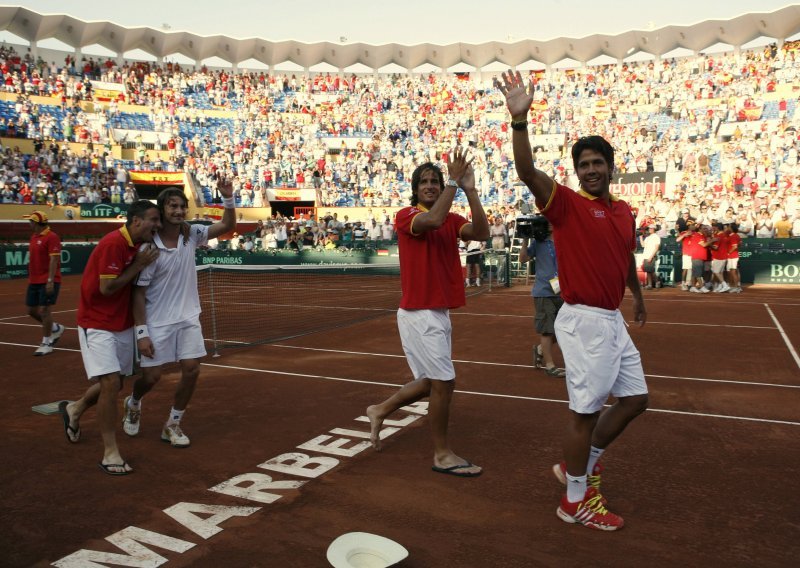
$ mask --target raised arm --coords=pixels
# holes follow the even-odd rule
[[[453,159],[448,164],[448,173],[451,179],[455,180],[466,195],[470,207],[472,222],[464,226],[461,231],[461,238],[466,241],[486,241],[489,237],[489,223],[476,188],[472,159],[467,160],[466,153],[455,149],[453,155]]]
[[[506,99],[507,107],[511,115],[512,143],[515,166],[519,178],[528,188],[535,198],[538,206],[542,208],[548,203],[554,187],[554,181],[543,172],[535,168],[527,129],[529,109],[533,101],[533,87],[531,83],[526,87],[520,73],[509,71],[502,74],[502,81],[497,81],[496,85]]]
[[[221,220],[210,226],[208,232],[208,240],[213,239],[235,230],[236,224],[235,202],[233,196],[233,192],[232,179],[225,177],[220,177],[217,172],[218,179],[218,183],[217,187],[223,199],[224,212]]]

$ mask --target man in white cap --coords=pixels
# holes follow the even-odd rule
[[[47,215],[41,211],[34,211],[30,214],[23,217],[29,220],[33,231],[29,246],[29,283],[26,295],[26,305],[30,316],[42,324],[43,339],[33,355],[42,356],[52,353],[53,347],[65,330],[64,326],[53,322],[51,307],[57,302],[61,279],[60,266],[61,244],[59,236],[50,229]]]

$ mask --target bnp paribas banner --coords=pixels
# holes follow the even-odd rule
[[[112,218],[125,217],[127,214],[128,204],[113,204],[95,203],[85,204],[80,204],[80,218],[90,218],[94,219],[99,218]]]

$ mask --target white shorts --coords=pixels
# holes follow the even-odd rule
[[[687,273],[686,281],[690,280],[692,275],[692,259],[690,255],[682,255],[682,270],[685,270]]]
[[[713,259],[711,262],[711,269],[714,274],[721,274],[726,268],[726,263],[727,263],[726,259]]]
[[[117,332],[95,329],[85,329],[78,326],[80,347],[85,369],[89,379],[113,373],[120,373],[120,375],[131,375],[133,370],[134,349],[135,345],[133,328]]]
[[[412,372],[415,379],[427,378],[437,380],[452,380],[456,377],[452,359],[451,337],[452,329],[448,309],[436,310],[411,310],[399,309],[397,314],[398,326],[403,349]]]
[[[728,258],[727,261],[727,270],[734,270],[738,269],[738,265],[739,259],[738,257],[734,258]]]
[[[555,331],[566,365],[566,378],[571,410],[581,414],[592,414],[602,409],[610,394],[616,398],[648,394],[640,356],[629,335],[622,315],[618,309],[613,311],[600,308],[565,303],[556,317]]]
[[[200,322],[196,318],[191,320],[176,324],[160,326],[148,326],[148,330],[155,352],[153,358],[140,356],[140,367],[155,367],[172,362],[191,359],[198,359],[206,355]]]

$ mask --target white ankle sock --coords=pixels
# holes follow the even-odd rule
[[[604,453],[605,449],[597,448],[591,445],[589,459],[587,465],[587,475],[592,475],[594,467],[599,460],[603,453]]]
[[[167,424],[179,423],[185,411],[186,410],[177,410],[173,407],[170,412],[170,416]]]
[[[128,407],[132,409],[133,410],[137,410],[140,408],[141,404],[141,400],[137,400],[132,394],[131,396],[128,400]]]
[[[587,476],[585,475],[577,477],[572,476],[568,473],[566,473],[567,498],[569,502],[574,503],[583,501],[587,488]]]

